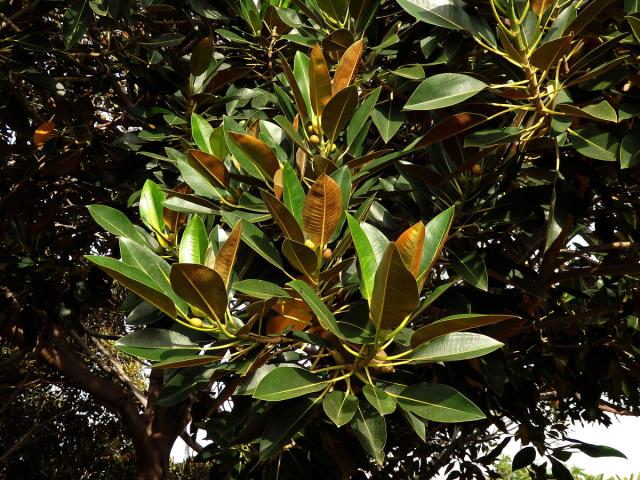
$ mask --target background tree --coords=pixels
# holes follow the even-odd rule
[[[524,2],[436,2],[432,5],[402,0],[342,2],[233,2],[214,7],[201,0],[173,6],[142,2],[4,3],[2,22],[3,139],[3,277],[4,289],[3,338],[27,356],[53,368],[67,384],[83,390],[120,417],[135,448],[140,479],[168,476],[170,446],[192,418],[192,431],[203,427],[213,441],[199,456],[215,461],[214,471],[245,475],[262,474],[348,476],[360,468],[376,475],[428,475],[447,465],[453,476],[479,476],[500,454],[499,434],[486,434],[489,424],[536,447],[559,473],[571,447],[593,453],[614,452],[568,440],[563,447],[549,448],[549,439],[563,438],[566,423],[579,418],[606,422],[603,411],[636,414],[638,401],[637,336],[637,114],[637,3],[600,1],[572,4]],[[154,324],[120,342],[120,348],[145,358],[151,368],[148,386],[133,380],[109,340],[127,333],[119,311],[120,293],[80,257],[89,253],[118,255],[117,245],[109,235],[97,234],[84,208],[87,204],[135,205],[141,199],[143,219],[153,234],[115,228],[103,208],[92,211],[102,226],[175,262],[215,265],[211,256],[188,257],[186,241],[205,232],[214,253],[242,217],[243,234],[235,271],[225,283],[233,288],[232,316],[219,323],[242,344],[229,352],[255,369],[297,360],[286,353],[267,360],[257,354],[307,343],[302,353],[330,372],[350,355],[338,348],[334,337],[355,338],[334,327],[320,303],[338,315],[352,303],[379,313],[377,325],[418,329],[444,317],[474,313],[476,328],[484,323],[479,314],[502,314],[501,322],[469,337],[486,342],[484,351],[439,358],[466,361],[374,372],[381,380],[411,375],[410,383],[435,382],[457,387],[477,408],[477,423],[423,423],[425,413],[402,407],[381,422],[360,387],[395,398],[397,391],[377,392],[381,385],[365,377],[354,388],[367,415],[338,430],[315,405],[269,449],[258,446],[273,434],[264,423],[277,409],[287,424],[306,400],[289,400],[284,406],[235,394],[248,372],[243,364],[197,366],[177,363],[178,346],[194,347],[218,338],[206,322],[217,315],[174,284],[169,303],[125,281],[137,293],[171,315],[171,305],[194,305],[179,320],[188,327],[208,329],[202,337],[129,298],[124,306],[130,325]],[[409,324],[388,317],[407,300],[387,309],[371,300],[363,241],[353,249],[361,220],[392,240],[422,237],[420,223],[439,217],[444,250],[433,247],[435,222],[426,228],[426,244],[435,263]],[[322,173],[332,174],[340,189],[340,205],[356,218],[346,221],[341,209],[331,232],[314,233],[314,215],[297,227],[271,219],[279,204],[259,190],[260,186],[280,198],[293,216],[302,201],[291,201],[290,184],[279,185],[279,166],[288,164],[303,188],[326,200],[333,185]],[[233,286],[237,280],[267,279],[308,305],[269,314],[271,293]],[[398,274],[391,298],[406,292],[416,255],[390,249],[386,260]],[[285,276],[247,232],[254,222],[284,256]],[[289,274],[323,281],[339,292],[317,303],[301,282],[286,286]],[[161,344],[167,355],[144,356],[155,327],[178,334]],[[386,450],[394,456],[384,464],[382,435],[366,438],[362,426],[386,427]],[[390,348],[402,354],[412,332],[405,329]],[[445,352],[464,344],[451,328]],[[333,355],[325,358],[314,348],[326,346],[309,334],[323,337]],[[392,362],[373,350],[366,361]],[[309,319],[312,331],[292,333]],[[315,254],[322,274],[308,265]],[[500,346],[505,347],[481,358],[470,358]],[[333,113],[312,121],[324,107]]]

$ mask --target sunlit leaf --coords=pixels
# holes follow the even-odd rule
[[[338,224],[343,207],[343,201],[339,186],[331,177],[323,174],[316,180],[307,194],[304,204],[302,215],[304,230],[308,238],[316,244],[322,246],[326,244],[333,233]]]
[[[455,73],[441,73],[428,78],[419,85],[408,100],[404,107],[407,110],[431,110],[451,106],[460,103],[487,88],[487,84],[471,76]]]
[[[411,339],[411,346],[416,347],[431,339],[450,333],[457,332],[489,325],[513,318],[517,318],[512,315],[495,315],[473,314],[456,314],[440,319],[417,330],[413,335]]]
[[[214,270],[220,275],[226,287],[229,285],[230,280],[240,243],[242,231],[242,222],[239,220],[235,225],[227,239],[218,252],[216,256]]]
[[[224,316],[227,305],[227,295],[225,286],[223,281],[219,274],[212,269],[202,265],[181,263],[177,263],[172,265],[170,277],[171,285],[174,290],[177,294],[191,305],[203,312],[211,318],[220,321],[224,321]]]

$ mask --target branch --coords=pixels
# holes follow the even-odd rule
[[[604,265],[591,267],[577,268],[570,270],[556,273],[548,277],[548,283],[551,285],[578,278],[602,276],[610,276],[631,275],[640,273],[640,264],[636,263],[630,263],[626,264]]]

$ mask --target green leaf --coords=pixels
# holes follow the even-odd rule
[[[415,308],[419,300],[418,290],[415,279],[412,274],[407,268],[394,242],[390,242],[376,271],[370,303],[371,321],[380,329],[393,329],[400,325]]]
[[[300,51],[297,51],[294,57],[294,69],[293,69],[295,80],[299,87],[306,106],[307,112],[311,113],[312,111],[310,97],[310,88],[309,69],[310,61],[309,57]]]
[[[227,294],[225,285],[223,280],[217,272],[205,266],[201,265],[185,263],[177,263],[172,265],[170,276],[171,285],[174,291],[191,305],[203,312],[211,318],[224,323],[224,316],[227,306]]]
[[[63,33],[65,48],[67,49],[79,41],[90,27],[93,16],[88,0],[79,0],[74,3],[65,13],[63,21]]]
[[[213,57],[213,44],[210,37],[205,37],[197,43],[191,54],[189,64],[189,69],[192,75],[197,76],[205,72]]]
[[[390,242],[389,241],[382,232],[372,225],[365,223],[360,223],[360,226],[364,232],[368,239],[373,250],[376,263],[376,268],[380,263],[385,253]]]
[[[617,114],[613,107],[605,100],[598,103],[585,106],[579,108],[573,105],[567,104],[561,104],[556,108],[560,111],[576,117],[586,118],[591,120],[600,121],[604,121],[616,123],[618,122]]]
[[[237,282],[233,286],[235,290],[251,297],[266,300],[273,298],[290,298],[290,295],[283,289],[274,283],[257,279],[248,279]]]
[[[191,118],[191,126],[193,139],[199,149],[211,155],[214,154],[210,144],[210,140],[214,130],[206,120],[196,113],[192,113]]]
[[[255,390],[253,397],[261,400],[270,401],[281,401],[301,396],[321,390],[326,386],[326,382],[315,375],[302,368],[281,366],[268,372],[258,385]]]
[[[354,113],[347,128],[347,134],[346,136],[348,145],[352,145],[356,139],[358,135],[365,125],[368,119],[372,113],[379,97],[382,87],[378,87],[368,95]]]
[[[140,297],[168,315],[174,319],[176,316],[176,308],[172,300],[162,292],[155,282],[145,273],[137,268],[131,266],[112,258],[93,255],[87,255],[86,258],[95,264],[113,278]]]
[[[173,355],[180,355],[193,354],[194,350],[200,350],[199,346],[186,336],[177,332],[169,330],[152,328],[147,328],[142,330],[138,330],[123,337],[116,341],[114,346],[119,350],[134,356],[154,361],[161,361]]]
[[[458,104],[472,97],[489,86],[487,84],[473,77],[466,75],[454,73],[441,73],[433,76],[423,81],[415,90],[407,102],[404,108],[407,110],[430,110],[447,107]]]
[[[305,198],[304,190],[293,168],[289,163],[285,163],[283,170],[283,202],[289,211],[292,212],[299,224],[302,225],[302,214]]]
[[[140,217],[157,232],[162,232],[165,226],[163,218],[163,203],[165,196],[156,184],[152,180],[147,180],[142,189],[139,203]]]
[[[406,119],[405,115],[402,111],[401,107],[396,101],[388,100],[375,107],[375,108],[371,113],[371,118],[382,138],[384,143],[388,143],[396,134]]]
[[[519,127],[505,127],[503,128],[477,131],[465,137],[464,144],[465,147],[481,147],[493,145],[499,145],[511,143],[519,139],[523,129]]]
[[[496,315],[474,314],[456,314],[440,319],[417,330],[413,335],[411,339],[411,345],[415,347],[422,344],[428,340],[450,333],[471,329],[496,323],[513,318],[518,318],[511,315]]]
[[[176,306],[178,312],[184,315],[188,314],[188,305],[172,290],[169,279],[171,267],[165,260],[156,254],[149,248],[126,238],[121,238],[119,243],[122,259],[125,263],[134,267],[147,274],[157,286],[159,290],[171,299]]]
[[[312,414],[314,409],[320,401],[320,397],[313,400],[305,398],[283,403],[277,406],[275,410],[270,414],[270,418],[261,437],[260,443],[259,456],[260,460],[264,461],[277,454],[281,453],[283,447],[290,442],[291,438],[307,424],[312,418]]]
[[[296,81],[294,74],[291,70],[285,57],[278,51],[279,58],[283,68],[290,89],[292,93],[303,123],[304,124],[309,123],[309,115],[307,109],[307,105],[301,92],[300,87]]]
[[[404,358],[411,360],[415,363],[426,363],[456,361],[474,358],[485,355],[502,347],[502,343],[490,337],[480,334],[465,332],[456,332],[443,335],[419,346],[411,353]]]
[[[103,205],[94,204],[87,206],[88,211],[96,223],[108,231],[120,237],[125,237],[142,244],[146,243],[142,235],[135,227],[125,214],[113,208]]]
[[[153,369],[169,369],[190,367],[200,365],[205,365],[211,363],[220,361],[220,357],[213,355],[187,354],[177,354],[176,356],[174,351],[169,358],[153,364]]]
[[[385,456],[384,449],[387,435],[386,421],[375,409],[358,406],[351,424],[352,429],[365,451],[375,459],[378,464],[383,465]]]
[[[292,287],[298,293],[311,309],[317,317],[320,324],[323,328],[333,333],[340,338],[347,339],[341,331],[335,317],[322,300],[310,286],[301,280],[293,280],[287,284]]]
[[[351,215],[347,214],[347,220],[353,242],[356,250],[361,277],[360,290],[364,298],[370,300],[373,287],[374,279],[378,263],[377,263],[373,248],[370,243],[366,234],[359,224]]]
[[[250,158],[245,150],[232,138],[231,134],[239,134],[244,135],[244,129],[236,122],[231,118],[226,115],[223,119],[223,124],[227,146],[233,157],[240,166],[243,171],[250,176],[258,179],[262,181],[266,181],[265,174],[257,167],[252,158]],[[270,168],[268,163],[273,159],[271,158],[265,162],[266,168]]]
[[[437,260],[442,250],[447,239],[454,216],[454,208],[453,206],[440,213],[425,225],[425,238],[423,246],[423,252],[419,271],[418,282],[419,285],[424,285],[427,277],[433,266]]]
[[[395,398],[382,389],[367,383],[363,389],[363,394],[370,404],[377,410],[380,415],[385,415],[393,413],[395,411],[397,402]]]
[[[616,137],[610,133],[602,131],[591,125],[583,129],[574,131],[572,130],[569,131],[571,143],[578,152],[587,157],[599,160],[608,161],[616,161],[618,157],[618,149],[619,145]]]
[[[621,168],[625,169],[640,164],[640,129],[636,128],[625,135],[621,143],[619,154]]]
[[[322,130],[327,138],[329,143],[333,143],[352,117],[358,105],[358,91],[356,85],[351,85],[337,92],[325,105],[321,119]]]
[[[205,370],[201,367],[190,367],[182,370],[176,373],[170,380],[165,383],[161,392],[156,401],[156,405],[166,407],[176,405],[185,400],[191,393],[199,388],[205,387],[209,383],[211,376],[215,370],[210,368]]]
[[[455,389],[445,385],[426,383],[418,383],[409,386],[396,395],[399,406],[425,419],[445,423],[453,423],[480,420],[486,417],[477,406]]]
[[[495,44],[495,40],[494,36],[484,21],[478,16],[472,16],[467,12],[465,3],[459,0],[397,0],[397,3],[407,12],[421,21],[447,29],[458,30],[464,30],[476,36],[481,36],[487,39],[490,43]]]
[[[572,445],[572,447],[593,458],[610,457],[617,457],[627,459],[626,455],[621,452],[615,448],[603,445],[590,444],[584,442],[578,441]]]
[[[242,239],[248,246],[270,263],[278,268],[284,270],[282,260],[278,252],[273,244],[263,231],[242,217]],[[234,226],[240,217],[229,212],[221,212],[224,220],[230,226]]]
[[[275,154],[267,144],[261,140],[253,136],[236,132],[229,132],[227,134],[259,171],[264,179],[272,180],[275,173],[280,167],[278,160]]]
[[[358,398],[355,396],[342,391],[335,390],[324,395],[322,404],[324,412],[327,416],[337,427],[341,427],[351,421],[358,407]]]
[[[208,243],[208,239],[204,223],[199,215],[194,215],[189,222],[182,235],[179,247],[179,262],[183,263],[204,264]]]
[[[484,291],[488,291],[488,276],[485,263],[482,257],[479,255],[472,253],[462,258],[460,258],[452,252],[451,266],[465,281],[477,288]]]

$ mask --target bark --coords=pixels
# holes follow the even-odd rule
[[[73,344],[66,337],[63,330],[50,319],[46,312],[22,309],[10,292],[4,292],[4,300],[8,300],[7,308],[0,314],[0,334],[19,348],[29,348],[21,322],[24,315],[32,315],[37,317],[37,324],[45,326],[38,337],[38,345],[32,352],[38,359],[61,373],[66,383],[87,392],[97,401],[120,417],[128,432],[134,446],[137,462],[137,480],[165,480],[171,477],[169,466],[171,448],[189,421],[190,404],[186,402],[176,407],[161,407],[154,405],[162,387],[162,374],[158,371],[152,371],[145,406],[138,402],[132,394],[122,386],[116,378],[106,378],[92,370]]]

